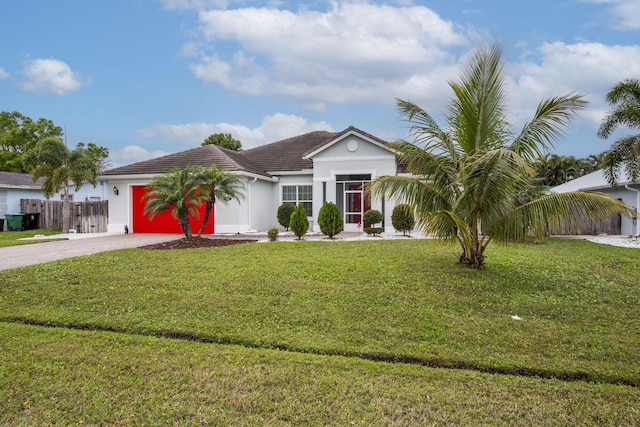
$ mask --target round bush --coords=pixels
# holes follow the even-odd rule
[[[285,203],[278,207],[277,214],[277,219],[279,224],[283,227],[288,230],[289,228],[291,215],[295,207],[292,203]]]
[[[344,227],[344,222],[339,208],[332,202],[325,202],[319,211],[318,222],[321,232],[331,238],[335,235],[343,231]]]
[[[393,227],[398,231],[402,231],[404,236],[414,228],[415,222],[412,206],[405,204],[400,204],[393,209],[391,218]]]
[[[367,211],[363,214],[363,219],[366,224],[374,225],[383,221],[383,216],[381,212],[377,210],[372,209]]]

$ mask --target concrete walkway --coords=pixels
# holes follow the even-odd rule
[[[75,234],[48,236],[46,238],[61,238],[68,239],[48,242],[5,247],[0,247],[0,270],[3,270],[73,257],[87,255],[112,250],[136,247],[169,241],[179,239],[184,236],[177,234],[126,234],[86,233],[88,234]]]

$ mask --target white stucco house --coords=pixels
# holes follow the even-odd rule
[[[20,199],[45,199],[41,190],[41,183],[39,180],[35,183],[32,182],[31,175],[27,174],[3,171],[0,171],[0,218],[5,218],[5,214],[13,214],[20,213]],[[77,192],[74,185],[70,189],[70,195],[73,201],[94,201],[107,200],[108,190],[106,181],[99,181],[95,188],[90,184],[85,184]],[[63,194],[61,190],[50,199],[53,200],[62,200]]]
[[[180,225],[168,215],[158,216],[151,220],[143,214],[145,187],[154,176],[168,172],[173,167],[183,168],[190,165],[213,166],[226,169],[241,177],[245,186],[245,198],[242,202],[216,203],[213,218],[207,226],[206,233],[239,233],[263,231],[278,225],[276,215],[277,209],[283,202],[300,203],[306,209],[310,223],[310,230],[320,231],[316,219],[324,202],[333,201],[342,212],[346,231],[362,230],[362,214],[369,209],[378,209],[384,214],[386,230],[392,231],[391,216],[393,201],[372,198],[364,189],[364,185],[380,176],[401,174],[405,172],[386,142],[354,127],[350,127],[340,132],[317,131],[239,152],[232,151],[213,145],[209,145],[105,171],[100,178],[109,182],[109,232],[122,232],[126,226],[130,232],[142,232],[181,233]]]
[[[630,182],[624,176],[623,181],[619,182],[617,188],[612,187],[607,181],[602,170],[598,170],[594,172],[567,182],[561,185],[552,188],[551,191],[557,193],[573,192],[578,191],[597,192],[602,193],[619,200],[631,207],[638,213],[640,210],[640,184]],[[620,223],[620,235],[632,235],[636,236],[640,235],[640,225],[637,214],[636,218],[630,219],[622,217]]]

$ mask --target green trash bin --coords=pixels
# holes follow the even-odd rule
[[[5,218],[7,223],[7,231],[22,231],[23,229],[23,222],[24,214],[5,214]]]

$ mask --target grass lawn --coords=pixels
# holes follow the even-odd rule
[[[36,243],[40,243],[48,241],[54,241],[57,239],[29,240],[19,240],[17,239],[32,238],[37,235],[53,235],[60,234],[60,230],[44,229],[38,229],[36,230],[0,232],[0,247],[12,246]]]
[[[580,241],[550,241],[542,245],[491,246],[486,271],[477,271],[455,264],[457,247],[430,241],[406,240],[361,242],[281,242],[179,251],[122,250],[0,272],[0,324],[3,336],[0,360],[0,390],[10,401],[0,412],[0,424],[90,423],[175,424],[312,424],[405,425],[413,423],[529,424],[640,424],[640,253],[635,249],[617,248]]]

